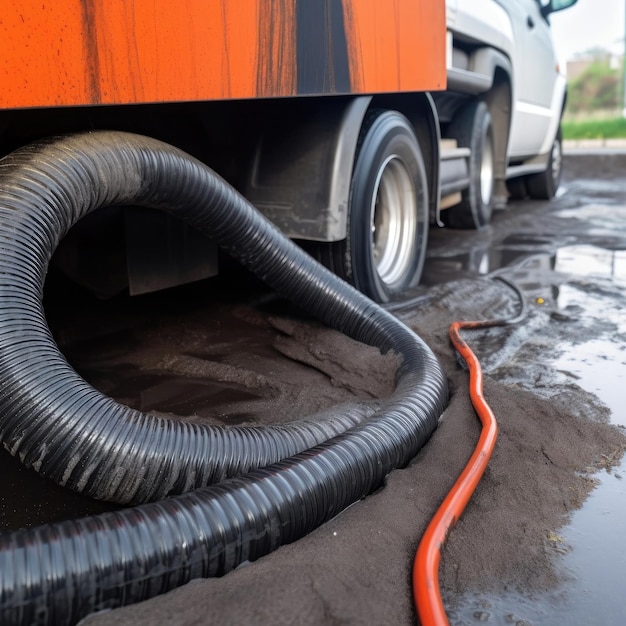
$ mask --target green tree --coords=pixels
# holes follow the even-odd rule
[[[593,59],[589,64],[576,78],[569,82],[568,89],[568,110],[573,113],[593,111],[599,109],[616,109],[621,108],[622,95],[621,70],[610,66],[609,57]]]

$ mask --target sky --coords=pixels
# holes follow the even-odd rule
[[[586,51],[595,47],[602,47],[619,54],[623,54],[624,48],[625,14],[626,0],[578,0],[577,4],[570,8],[554,14],[550,18],[557,55],[561,62],[569,60],[577,53]]]

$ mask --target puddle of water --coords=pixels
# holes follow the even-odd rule
[[[557,251],[555,270],[564,273],[575,274],[579,276],[601,278],[619,282],[626,281],[626,250],[613,250],[587,245],[578,245],[561,248]]]
[[[584,184],[578,183],[570,183],[567,190],[569,192],[580,191],[582,187],[583,192],[587,198],[592,197],[597,198],[599,197],[603,199],[607,198],[619,202],[623,196],[624,188],[622,180],[604,180],[585,178]]]
[[[623,386],[626,382],[626,317],[624,313],[626,298],[615,296],[610,298],[598,291],[574,284],[563,284],[559,289],[557,301],[562,312],[573,311],[578,318],[579,326],[593,328],[595,336],[584,338],[580,332],[565,343],[560,344],[561,354],[550,362],[554,369],[569,378],[579,386],[597,396],[611,411],[611,423],[626,426],[626,408],[623,401]],[[604,276],[604,281],[592,284],[594,288],[610,287],[617,282],[613,255],[605,251],[581,247],[583,254],[577,255],[575,250],[565,249],[562,254],[557,254],[556,268],[565,271],[569,267],[583,267],[575,272],[578,276],[587,271],[589,276]],[[626,264],[626,253],[623,253],[623,263]]]
[[[542,361],[570,382],[595,395],[610,411],[610,422],[626,427],[626,408],[623,401],[626,376],[626,250],[607,246],[621,240],[606,238],[607,248],[596,245],[566,245],[541,258],[536,256],[548,242],[516,236],[506,242],[521,251],[527,243],[527,257],[520,255],[516,261],[515,278],[527,294],[542,295],[556,307],[555,313],[564,317],[560,325],[558,316],[544,331]],[[560,626],[572,624],[598,624],[616,626],[626,623],[626,605],[623,600],[626,571],[626,535],[623,528],[626,515],[626,458],[621,464],[614,472],[597,474],[598,484],[582,508],[574,513],[569,524],[558,531],[566,551],[558,564],[558,572],[566,582],[553,592],[526,594],[511,592],[500,594],[470,594],[462,598],[449,615],[453,625],[474,625],[479,623]],[[554,271],[570,277],[567,282],[556,285],[550,272],[542,276],[541,269]],[[550,342],[554,342],[559,352],[556,358],[548,358]]]
[[[626,575],[626,554],[624,534],[624,522],[626,518],[626,460],[622,460],[621,465],[609,475],[605,472],[598,474],[600,485],[592,493],[583,508],[574,513],[571,524],[560,533],[566,545],[571,545],[575,548],[564,557],[564,572],[570,579],[567,591],[567,611],[576,616],[577,624],[602,624],[606,626],[618,626],[626,623],[626,605],[623,598]]]
[[[584,229],[580,231],[580,227],[573,227],[573,231],[577,234],[578,243],[587,242],[611,249],[624,249],[626,245],[624,234],[624,225],[626,218],[626,207],[621,199],[616,205],[605,204],[587,204],[573,208],[567,208],[559,209],[554,216],[560,219],[577,220]]]
[[[496,245],[483,247],[474,247],[468,251],[452,255],[445,254],[438,257],[432,257],[427,260],[423,282],[431,285],[458,278],[460,272],[484,276],[502,268],[518,266],[539,255],[548,260],[556,243],[555,237],[548,236],[525,235],[521,234],[506,238],[500,243]]]
[[[581,345],[570,348],[564,355],[552,362],[554,368],[569,377],[573,378],[577,385],[599,397],[604,404],[611,410],[611,422],[626,427],[626,408],[624,404],[624,389],[626,385],[626,346],[613,344],[606,340],[601,339],[587,342]]]
[[[626,459],[610,474],[603,472],[597,475],[599,486],[592,493],[582,508],[574,513],[570,524],[559,532],[564,550],[568,550],[559,564],[559,574],[567,581],[566,585],[552,592],[523,595],[519,593],[493,594],[474,594],[463,597],[449,615],[451,624],[455,626],[474,625],[483,622],[500,626],[513,624],[550,626],[585,625],[621,626],[626,623],[626,605],[623,601],[624,583],[626,576],[626,551],[624,547],[624,522],[626,512]]]
[[[622,400],[626,380],[626,251],[605,249],[587,245],[560,247],[553,255],[533,256],[514,269],[514,280],[538,310],[544,305],[548,307],[551,320],[540,315],[529,318],[524,326],[504,333],[494,333],[492,338],[487,334],[481,339],[485,368],[509,382],[518,382],[549,397],[573,384],[596,396],[610,410],[612,423],[626,426],[626,408]],[[556,283],[552,269],[568,282]],[[546,375],[548,382],[538,386],[537,379]],[[514,355],[515,361],[510,372],[506,364]]]
[[[614,237],[609,241],[603,242],[607,247],[596,245],[562,245],[575,240],[571,238],[562,238],[560,242],[555,236],[539,236],[515,235],[504,240],[497,246],[481,249],[477,249],[454,255],[431,259],[430,264],[441,269],[446,269],[450,272],[462,270],[480,275],[485,275],[503,268],[524,265],[538,255],[551,261],[553,268],[559,272],[591,277],[606,278],[618,281],[626,280],[626,249],[618,248],[626,246],[626,241]],[[617,249],[610,249],[615,245]]]

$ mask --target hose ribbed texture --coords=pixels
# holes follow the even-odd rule
[[[304,254],[209,168],[176,149],[155,140],[125,133],[100,132],[41,142],[18,151],[0,161],[0,436],[4,446],[24,463],[61,484],[98,498],[123,502],[143,502],[195,489],[185,494],[122,511],[0,535],[0,624],[71,624],[90,612],[140,601],[196,578],[224,574],[245,560],[253,560],[283,544],[299,538],[381,484],[385,474],[409,461],[430,436],[447,401],[446,379],[432,352],[410,329]],[[60,354],[47,326],[42,305],[42,292],[48,263],[58,243],[76,221],[96,208],[114,205],[148,206],[174,214],[211,237],[273,288],[333,328],[384,351],[395,350],[402,358],[395,393],[370,417],[348,409],[322,421],[311,420],[273,427],[207,427],[150,416],[113,402],[83,381]]]

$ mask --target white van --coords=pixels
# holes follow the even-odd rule
[[[550,30],[549,17],[551,13],[571,7],[577,0],[447,0],[448,54],[448,90],[439,96],[435,95],[441,120],[449,122],[449,126],[442,126],[444,135],[451,139],[460,139],[457,146],[470,148],[479,162],[470,165],[470,177],[475,180],[474,187],[483,191],[472,198],[471,188],[464,193],[464,201],[441,213],[445,222],[455,227],[480,227],[489,221],[492,206],[504,206],[508,195],[548,199],[554,196],[560,183],[562,158],[560,124],[566,97],[566,80],[558,65]],[[470,146],[467,137],[467,124],[471,122],[466,114],[461,125],[456,120],[470,107],[476,108],[476,101],[485,102],[491,128],[489,132],[475,128],[469,132]],[[485,122],[475,119],[474,124],[485,126]]]

